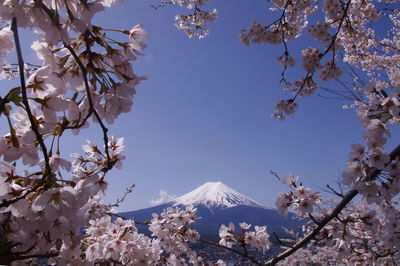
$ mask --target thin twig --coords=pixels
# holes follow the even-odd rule
[[[343,193],[341,193],[332,188],[329,184],[325,186],[334,194],[338,196],[343,198],[344,197]]]
[[[124,201],[128,194],[133,192],[133,188],[135,187],[135,184],[131,184],[127,189],[126,187],[126,190],[124,194],[119,198],[117,198],[116,202],[112,204],[111,203],[107,206],[110,207],[119,207],[119,203],[120,204]]]
[[[114,216],[120,218],[124,220],[133,220],[135,224],[145,225],[149,225],[149,222],[139,222],[135,220],[137,219],[133,218],[128,218],[124,216],[117,214],[109,212],[107,214],[111,216]]]
[[[257,265],[263,265],[263,264],[259,262],[250,256],[243,253],[234,249],[230,248],[226,246],[221,245],[212,241],[204,239],[200,239],[200,241],[213,245],[217,247],[220,247],[228,250],[232,252],[240,255],[248,259],[253,263]]]
[[[288,247],[288,248],[292,248],[292,246],[287,244],[282,241],[278,235],[274,232],[271,233],[275,236],[275,237],[281,246]]]

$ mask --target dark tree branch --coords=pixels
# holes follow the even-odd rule
[[[32,130],[33,131],[41,149],[45,163],[45,172],[43,178],[46,179],[51,176],[52,171],[49,162],[49,158],[47,148],[41,135],[38,129],[36,120],[33,115],[29,105],[27,94],[27,90],[26,86],[24,68],[24,64],[20,42],[18,32],[17,20],[15,16],[12,20],[11,29],[13,33],[18,59],[19,70],[21,89],[22,96],[22,100],[30,122]]]
[[[311,232],[298,242],[291,248],[283,252],[277,256],[268,261],[265,265],[274,265],[278,262],[286,258],[292,254],[299,249],[307,245],[310,241],[316,237],[319,232],[345,208],[359,193],[359,190],[354,189],[346,193],[343,198],[336,206],[331,212],[331,213],[323,218]],[[376,169],[372,171],[365,181],[370,181],[376,179],[381,172],[380,170]],[[396,157],[400,156],[400,144],[390,153],[390,159],[392,160],[396,159]]]

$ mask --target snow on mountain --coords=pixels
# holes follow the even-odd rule
[[[180,197],[176,198],[174,202],[174,206],[179,205],[204,205],[209,208],[218,207],[227,208],[239,206],[249,206],[267,209],[267,207],[238,192],[226,185],[221,182],[208,182],[194,190]]]

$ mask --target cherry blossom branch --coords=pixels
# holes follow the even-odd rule
[[[351,0],[348,0],[345,5],[345,7],[343,11],[343,15],[340,20],[337,30],[332,39],[332,40],[329,45],[325,51],[321,56],[321,58],[326,55],[329,51],[331,49],[334,49],[334,46],[335,43],[338,35],[342,27],[344,21],[347,16],[348,10],[350,6],[351,2]],[[333,50],[333,54],[334,53],[336,52]]]
[[[292,97],[291,102],[294,102],[299,95],[301,93],[305,86],[306,82],[310,79],[312,79],[312,77],[314,73],[315,72],[307,72],[306,76],[303,81],[297,92],[293,98]]]
[[[337,216],[358,193],[358,190],[352,190],[347,193],[340,203],[332,210],[331,214],[326,216],[325,218],[320,221],[316,228],[311,231],[308,235],[298,242],[291,248],[283,252],[277,256],[267,262],[265,265],[273,265],[289,256],[299,249],[306,245],[310,241],[315,238],[316,235],[333,219]]]
[[[318,55],[320,60],[332,49],[333,49],[333,60],[335,56],[334,43],[335,45],[336,41],[337,37],[342,27],[344,21],[347,16],[347,13],[351,3],[351,0],[348,0],[345,5],[345,7],[343,11],[343,15],[340,19],[338,27],[336,32],[332,38],[332,39],[329,45],[322,54]],[[314,74],[315,70],[307,72],[306,76],[294,97],[292,98],[292,102],[294,102],[304,88],[307,81],[312,78],[313,74]]]
[[[64,46],[71,54],[75,60],[79,67],[81,71],[83,76],[86,93],[88,99],[89,107],[89,113],[86,117],[87,120],[93,113],[102,130],[103,134],[103,138],[107,160],[107,170],[110,170],[113,166],[113,162],[111,162],[111,158],[109,152],[108,141],[109,143],[107,132],[108,134],[108,128],[104,124],[100,117],[100,116],[94,107],[93,101],[91,95],[89,83],[87,77],[87,71],[85,67],[79,57],[75,51],[70,45],[63,41]],[[56,26],[58,24],[56,20],[56,17],[52,15],[52,11],[43,3],[41,3],[40,6],[46,13]],[[85,35],[85,42],[87,45],[87,37],[91,31],[86,30]],[[88,44],[86,48],[89,54],[91,52]]]
[[[359,191],[355,189],[349,191],[331,212],[331,213],[323,218],[311,232],[298,242],[291,248],[283,252],[277,256],[268,261],[265,265],[273,265],[289,256],[299,249],[303,247],[308,244],[311,240],[315,238],[320,231],[332,220],[337,217],[340,212],[359,194]],[[366,181],[370,181],[375,179],[381,172],[381,171],[375,168],[366,179]],[[400,155],[400,144],[390,153],[390,159],[393,160]]]
[[[110,158],[108,146],[108,134],[107,136],[108,129],[104,124],[101,119],[94,107],[92,99],[89,85],[87,77],[87,72],[85,67],[73,48],[68,44],[67,45],[64,41],[64,45],[68,50],[74,58],[78,65],[82,73],[84,80],[85,88],[88,99],[89,104],[89,108],[94,115],[100,126],[102,130],[103,134],[103,139],[105,147],[105,151],[107,159],[107,168],[109,171],[112,167],[112,164]]]
[[[43,177],[46,179],[51,176],[52,171],[50,166],[47,148],[41,135],[38,129],[36,120],[33,115],[29,105],[27,94],[27,90],[25,81],[24,64],[20,43],[18,32],[17,19],[16,17],[13,17],[11,27],[12,33],[13,31],[16,49],[18,60],[20,79],[22,98],[22,100],[30,122],[32,130],[34,133],[37,140],[42,151],[45,163],[45,173]]]

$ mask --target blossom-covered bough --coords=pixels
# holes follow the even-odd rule
[[[0,164],[0,264],[29,264],[31,259],[46,258],[61,265],[85,263],[85,247],[81,231],[82,226],[89,226],[91,221],[108,215],[109,208],[99,202],[99,193],[106,189],[105,174],[114,167],[122,167],[121,161],[125,158],[123,152],[123,138],[110,137],[105,123],[112,123],[119,114],[130,110],[136,85],[144,79],[134,74],[131,63],[145,46],[143,42],[147,36],[140,24],[129,30],[116,30],[120,33],[128,36],[124,42],[119,42],[106,35],[107,30],[90,23],[96,13],[116,4],[117,0],[79,1],[29,1],[7,0],[0,2],[0,12],[2,27],[0,31],[1,78],[19,78],[19,86],[10,90],[0,101],[0,111],[9,132],[0,139],[0,154],[3,160]],[[72,163],[60,154],[61,137],[67,130],[77,135],[81,129],[88,127],[91,121],[99,126],[103,134],[103,144],[99,146],[91,142],[84,146],[84,155],[74,154],[75,159]],[[20,28],[33,29],[37,37],[31,46],[42,63],[41,67],[25,64],[18,33]],[[6,56],[14,50],[18,59],[17,67],[6,63]]]
[[[0,264],[27,265],[38,259],[47,259],[49,263],[61,265],[108,265],[112,264],[135,265],[139,264],[202,265],[210,264],[191,249],[191,244],[201,241],[230,250],[260,265],[289,264],[293,262],[315,263],[322,259],[330,263],[394,264],[399,260],[400,230],[398,197],[400,190],[400,145],[391,149],[385,146],[393,128],[400,123],[400,7],[398,1],[346,0],[272,0],[272,10],[280,13],[276,20],[266,26],[254,21],[247,30],[240,30],[239,39],[246,45],[253,43],[283,44],[284,52],[277,59],[283,66],[281,81],[285,89],[293,94],[291,98],[277,103],[274,117],[282,120],[295,112],[300,97],[310,96],[317,90],[325,90],[353,101],[347,107],[355,109],[364,129],[365,144],[353,144],[349,155],[348,168],[342,175],[344,190],[331,190],[338,198],[333,201],[322,199],[321,194],[303,186],[293,174],[281,180],[290,187],[290,191],[279,195],[276,203],[279,210],[284,214],[290,209],[310,221],[303,236],[297,235],[292,242],[277,238],[287,249],[268,261],[259,261],[248,254],[249,247],[264,252],[271,247],[270,236],[264,227],[241,223],[236,230],[234,224],[221,226],[219,244],[204,240],[192,226],[197,218],[195,208],[169,208],[149,222],[151,237],[138,233],[134,220],[110,219],[110,205],[101,204],[100,197],[107,187],[105,176],[114,167],[122,167],[123,153],[123,139],[109,135],[107,127],[122,113],[130,111],[136,86],[145,79],[133,73],[132,63],[145,47],[146,33],[140,24],[129,30],[112,30],[91,24],[92,18],[98,12],[113,6],[123,0],[0,0],[0,78],[5,79],[19,79],[19,85],[0,96],[0,112],[6,133],[0,141]],[[191,37],[202,38],[208,34],[207,24],[216,20],[217,10],[206,11],[202,9],[208,0],[172,0],[161,3],[183,6],[193,10],[191,15],[178,15],[176,26]],[[73,154],[73,162],[61,156],[62,136],[69,131],[76,135],[90,125],[94,123],[102,131],[102,143],[96,144],[90,141],[83,148],[84,154]],[[317,43],[301,51],[304,76],[291,83],[287,77],[287,69],[297,63],[289,51],[288,41],[299,37],[305,29]],[[42,65],[26,63],[19,38],[19,29],[32,29],[37,38],[31,46]],[[340,89],[328,89],[321,85],[325,81],[336,81]],[[376,31],[375,22],[390,26],[388,32]],[[7,63],[7,57],[13,51],[19,62]],[[321,19],[313,25],[308,25],[308,18],[313,15]],[[126,35],[123,41],[114,39],[117,33]],[[223,265],[222,260],[213,263]]]

